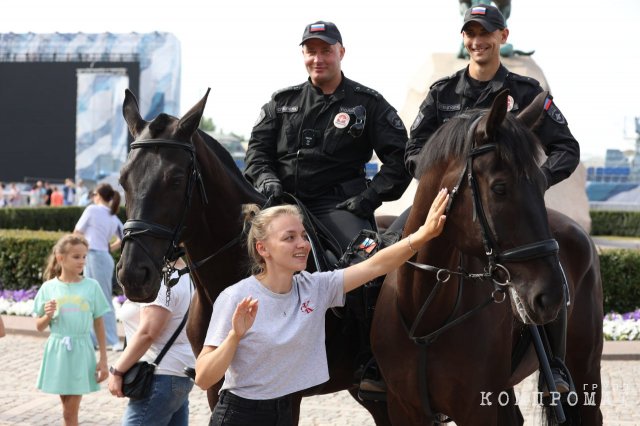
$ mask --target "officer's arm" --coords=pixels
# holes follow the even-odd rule
[[[437,119],[436,103],[434,99],[434,91],[431,90],[421,105],[418,113],[410,129],[410,136],[405,149],[404,160],[406,168],[410,175],[419,180],[421,172],[418,168],[419,162],[419,156],[424,146],[439,126]]]
[[[275,110],[274,102],[273,100],[262,107],[259,118],[253,128],[249,142],[245,158],[245,165],[244,176],[256,188],[260,187],[265,180],[270,179],[277,179],[276,169],[277,157],[277,145],[278,125]]]
[[[570,131],[566,120],[554,103],[547,111],[539,128],[535,130],[543,146],[545,153],[548,157],[546,161],[542,164],[541,168],[547,179],[547,188],[569,177],[577,167],[580,161],[580,149],[579,144],[573,136]]]
[[[373,128],[369,134],[372,139],[373,147],[382,164],[378,173],[374,176],[370,185],[363,195],[367,198],[377,198],[377,207],[383,201],[391,201],[400,198],[409,184],[411,178],[406,171],[403,162],[404,152],[407,140],[407,131],[397,113],[387,102],[379,102],[374,117]]]

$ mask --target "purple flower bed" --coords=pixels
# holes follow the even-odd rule
[[[0,290],[0,299],[4,299],[9,300],[16,302],[21,302],[30,300],[35,298],[36,294],[37,294],[38,288],[35,286],[26,291],[22,289],[18,290]]]

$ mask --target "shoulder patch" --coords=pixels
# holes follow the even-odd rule
[[[457,74],[455,73],[450,75],[439,79],[434,82],[430,87],[430,89],[434,87],[444,83],[455,78],[456,78]]]
[[[529,77],[509,72],[510,73],[507,73],[506,79],[530,84],[531,85],[536,87],[540,86],[540,83],[536,79]]]
[[[358,93],[362,93],[367,94],[374,97],[374,98],[379,99],[381,96],[378,92],[372,89],[365,86],[359,85],[354,86],[354,91]]]
[[[544,109],[549,117],[554,121],[559,124],[564,125],[568,123],[565,118],[553,101],[552,96],[548,96],[545,100],[544,105]]]
[[[387,115],[386,117],[391,126],[399,130],[405,129],[404,125],[401,119],[395,110],[391,110]]]
[[[424,119],[424,113],[423,115],[422,111],[419,111],[410,129],[412,131],[413,131],[419,126],[422,121],[423,117]]]

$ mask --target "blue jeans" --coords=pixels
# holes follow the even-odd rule
[[[109,252],[94,250],[89,250],[87,255],[84,273],[86,277],[94,279],[99,283],[107,300],[111,310],[102,316],[104,323],[106,338],[106,344],[112,346],[119,343],[116,320],[112,302],[113,296],[113,284],[114,262]],[[95,347],[97,341],[93,329],[90,334]]]
[[[123,426],[137,426],[150,425],[159,426],[163,425],[176,426],[186,426],[189,422],[189,405],[188,396],[194,384],[190,378],[170,375],[160,375],[156,374],[152,382],[152,391],[148,397],[137,400],[130,400],[125,411],[122,423]]]
[[[210,420],[209,426],[292,426],[291,398],[287,396],[279,398],[267,400],[253,400],[240,397],[226,390],[223,390],[215,407]]]

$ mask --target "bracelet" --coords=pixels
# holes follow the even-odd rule
[[[413,248],[411,241],[411,236],[414,234],[410,234],[407,238],[408,246],[413,253],[414,254],[415,254],[419,251]]]
[[[110,373],[115,376],[118,376],[123,377],[124,375],[124,373],[116,369],[115,367],[111,366],[109,368],[109,373]]]

